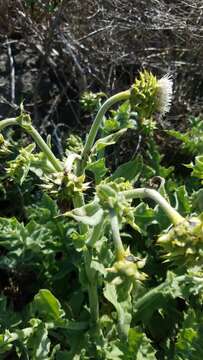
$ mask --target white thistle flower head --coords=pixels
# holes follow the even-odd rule
[[[158,81],[157,97],[158,111],[161,115],[165,115],[170,109],[172,100],[173,88],[173,82],[172,78],[170,74],[167,74],[164,76],[159,80]]]

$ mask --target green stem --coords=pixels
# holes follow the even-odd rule
[[[91,322],[93,327],[98,328],[99,326],[99,303],[97,285],[97,281],[94,282],[96,283],[90,283],[88,287],[88,293],[90,309],[91,317]]]
[[[76,172],[77,176],[82,175],[86,166],[89,154],[93,145],[103,118],[105,114],[109,109],[112,106],[116,103],[123,100],[127,100],[130,96],[130,91],[128,90],[117,94],[106,100],[99,110],[90,130],[89,134],[87,138],[81,158],[81,161],[78,161],[78,164]],[[99,318],[99,305],[97,289],[97,280],[92,281],[91,276],[88,275],[92,269],[88,269],[87,261],[86,260],[86,256],[84,256],[85,266],[89,282],[88,291],[89,301],[91,314],[92,322],[98,326]],[[92,247],[100,233],[102,225],[100,224],[94,229],[90,239],[87,245]],[[82,197],[78,195],[78,198],[75,198],[75,204],[82,206],[84,202],[84,198],[82,201]],[[86,230],[82,224],[80,227],[80,231],[84,232]],[[122,243],[120,239],[121,244],[119,248],[121,248]],[[114,219],[113,221],[113,228],[114,226]],[[124,250],[122,247],[122,254]],[[117,238],[117,244],[119,240]]]
[[[48,159],[52,164],[57,171],[63,171],[63,168],[60,162],[55,156],[48,145],[47,144],[43,139],[37,130],[31,125],[27,126],[22,128],[33,138],[33,139],[39,147],[44,154],[45,154]]]
[[[26,124],[22,125],[16,118],[11,118],[0,121],[0,131],[9,126],[15,125],[19,125],[22,128],[30,135],[41,150],[46,156],[51,163],[57,171],[62,171],[63,169],[62,164],[61,166],[60,162],[55,156],[49,147],[35,128],[30,124]]]
[[[185,220],[166,200],[160,193],[153,189],[143,188],[136,188],[138,189],[123,191],[122,193],[125,197],[126,199],[143,198],[150,198],[154,200],[155,202],[159,204],[159,205],[169,218],[174,225],[176,225],[184,221]]]
[[[10,118],[2,120],[0,122],[0,131],[1,131],[5,128],[9,126],[16,125],[18,125],[18,121],[17,123],[16,118]]]
[[[73,198],[73,202],[74,208],[79,208],[85,205],[85,203],[83,193],[79,193],[79,192],[75,194],[74,194]],[[85,224],[80,223],[79,225],[80,233],[80,234],[84,234],[88,232],[88,226]]]
[[[99,318],[99,304],[97,290],[97,282],[96,277],[93,281],[92,276],[90,278],[90,272],[94,270],[90,269],[87,269],[88,265],[86,263],[86,256],[84,256],[86,270],[89,282],[88,287],[88,294],[90,307],[91,317],[91,321],[94,326],[98,324]],[[26,130],[33,138],[40,148],[46,155],[47,157],[54,166],[58,171],[62,171],[63,169],[59,161],[55,157],[50,149],[36,130],[30,125]],[[85,204],[84,197],[82,193],[76,193],[73,199],[74,207],[81,207]],[[80,232],[81,234],[85,234],[88,230],[88,226],[84,224],[80,224]]]
[[[96,271],[92,268],[91,269],[92,254],[91,249],[90,251],[87,247],[83,252],[84,258],[85,269],[88,280],[87,289],[88,287],[88,294],[90,310],[91,318],[91,324],[93,328],[98,329],[99,327],[99,303],[97,287],[97,275]]]
[[[83,253],[85,270],[87,276],[88,282],[87,288],[88,294],[89,303],[91,318],[91,326],[96,329],[99,329],[99,303],[97,287],[97,276],[94,269],[91,268],[91,253],[90,246],[92,246],[93,238],[93,233],[95,236],[95,229],[94,229],[91,237],[90,238],[90,242],[89,246],[85,249]],[[83,193],[78,193],[74,195],[73,200],[74,208],[81,207],[85,204]],[[79,224],[80,234],[84,234],[88,232],[88,226],[84,224]]]
[[[104,221],[104,217],[103,217],[99,224],[95,226],[86,244],[88,248],[89,247],[93,247],[99,239],[102,231]]]
[[[78,162],[77,174],[78,176],[82,174],[83,173],[90,153],[96,137],[103,118],[105,114],[112,106],[118,102],[123,101],[129,99],[130,95],[130,90],[125,90],[127,91],[124,91],[114,95],[105,101],[98,112],[94,121],[92,125],[85,144],[82,155],[81,159],[82,160]]]
[[[120,235],[119,228],[119,224],[117,216],[114,209],[110,209],[110,220],[112,232],[114,244],[115,247],[117,260],[120,260],[124,258],[125,252]]]
[[[182,290],[184,294],[184,289],[188,290],[187,291],[187,294],[189,295],[189,291],[188,291],[190,289],[189,285],[191,284],[191,290],[193,287],[195,282],[197,285],[198,283],[202,285],[202,278],[193,275],[189,275],[185,275],[175,276],[171,283],[170,279],[165,281],[156,287],[149,290],[140,298],[135,302],[133,308],[135,314],[135,318],[142,317],[145,312],[150,308],[153,309],[153,308],[157,308],[157,304],[159,304],[160,297],[167,296],[165,295],[171,296],[173,293],[173,288],[174,290],[174,294],[177,289],[179,286]]]
[[[147,311],[146,310],[149,308],[153,308],[158,302],[159,304],[158,300],[160,300],[160,297],[163,296],[163,290],[166,289],[165,296],[167,293],[167,284],[168,283],[164,282],[152,289],[147,291],[147,293],[145,294],[134,303],[133,309],[136,315],[135,314],[136,317],[139,316],[139,313],[142,317],[142,313]],[[182,282],[183,282],[186,277],[185,275],[180,275],[182,276],[176,277],[176,284]]]

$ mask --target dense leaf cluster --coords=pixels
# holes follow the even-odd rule
[[[145,111],[142,120],[126,100],[117,110],[111,111],[102,120],[99,136],[88,155],[87,164],[82,163],[83,141],[72,135],[67,141],[66,158],[59,162],[59,167],[64,164],[58,172],[44,151],[37,152],[34,143],[27,145],[27,137],[16,142],[13,133],[7,132],[6,140],[1,136],[1,199],[1,203],[6,205],[5,210],[1,210],[0,227],[0,359],[64,360],[73,359],[136,360],[176,359],[201,360],[203,356],[202,347],[203,258],[202,198],[203,160],[195,128],[189,130],[193,137],[175,132],[170,134],[181,139],[184,151],[190,152],[194,162],[186,165],[189,169],[186,177],[177,172],[177,168],[164,163],[155,137],[156,125],[154,120],[145,118]],[[138,134],[146,145],[142,152],[138,147],[133,156],[128,162],[117,166],[116,146],[127,135],[127,131]],[[155,194],[166,202],[172,204],[175,212],[185,219],[183,223],[171,225],[171,220],[161,204],[145,197],[144,188],[150,194]],[[93,110],[99,106],[97,101],[100,97],[86,94],[81,101],[85,111]],[[85,168],[85,172],[78,176],[80,162]],[[136,194],[139,190],[141,195],[131,198],[129,194]],[[200,131],[202,126],[199,118],[198,124]],[[198,223],[192,224],[199,217]]]

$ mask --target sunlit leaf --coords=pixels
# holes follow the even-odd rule
[[[124,128],[112,134],[98,140],[96,142],[93,148],[92,147],[92,152],[97,151],[99,151],[103,149],[108,146],[115,144],[121,136],[125,135],[124,134],[127,130],[127,128]]]
[[[104,177],[108,171],[108,170],[105,165],[105,160],[106,159],[102,158],[101,159],[94,161],[87,165],[86,169],[92,172],[94,175],[95,180],[96,184],[100,184],[99,183]]]
[[[125,178],[123,179],[128,180],[133,182],[137,181],[141,173],[143,166],[143,161],[141,156],[137,156],[135,159],[128,161],[130,162],[125,163],[118,167],[112,175],[111,178],[113,180],[120,177]]]
[[[52,320],[58,320],[62,318],[65,314],[61,307],[60,303],[59,302],[53,294],[47,289],[41,289],[38,293],[34,298],[33,305],[33,311],[37,313],[41,318],[47,320],[47,321]]]

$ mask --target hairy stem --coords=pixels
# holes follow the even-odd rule
[[[136,188],[138,189],[123,191],[122,193],[125,197],[126,199],[143,198],[148,198],[153,199],[156,203],[160,204],[159,205],[169,218],[174,225],[176,225],[184,221],[185,220],[166,200],[160,193],[153,189],[143,188]]]
[[[110,220],[112,232],[114,244],[115,247],[117,260],[122,260],[125,253],[125,252],[120,235],[119,229],[119,225],[117,216],[114,209],[110,209]]]
[[[130,95],[130,90],[125,90],[127,91],[124,91],[114,95],[105,101],[98,112],[92,125],[85,144],[82,155],[81,159],[82,160],[78,162],[77,175],[81,175],[84,171],[87,161],[96,137],[103,118],[105,114],[112,106],[118,102],[123,101],[129,99]]]

